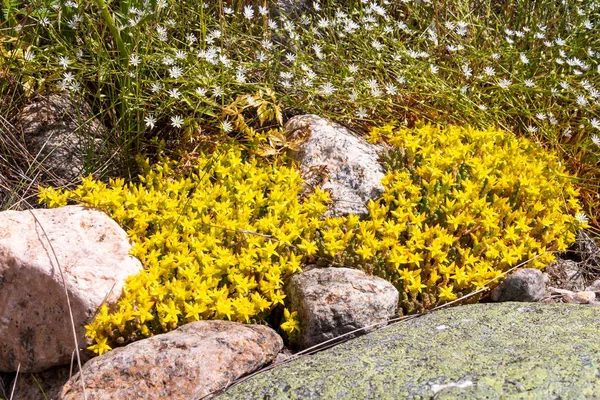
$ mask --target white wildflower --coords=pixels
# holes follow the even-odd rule
[[[243,13],[244,17],[249,20],[251,20],[254,16],[254,11],[251,5],[246,5],[244,8]]]
[[[461,68],[463,75],[468,78],[472,76],[472,70],[469,65],[466,64],[461,67]]]
[[[223,96],[224,94],[224,90],[219,86],[218,86],[214,88],[213,89],[212,91],[213,97],[218,98]]]
[[[233,130],[233,126],[232,123],[227,120],[225,120],[221,122],[221,128],[223,132],[228,133],[232,131]]]
[[[63,69],[66,69],[71,64],[71,60],[66,56],[60,56],[58,62],[59,65],[63,67]]]
[[[35,58],[35,53],[29,50],[26,50],[23,55],[23,59],[29,62],[33,61]]]
[[[500,79],[502,80],[498,81],[498,85],[503,89],[507,89],[512,83],[510,80],[506,79]]]
[[[525,81],[524,79],[524,83],[526,87],[531,88],[535,86],[535,85],[534,81],[530,79],[526,79]]]
[[[432,74],[437,74],[439,70],[439,67],[435,66],[437,65],[431,64],[430,65],[430,70]]]
[[[332,83],[331,82],[327,82],[320,85],[319,92],[322,96],[329,96],[333,94],[336,90],[336,89]]]
[[[538,128],[532,125],[528,125],[530,126],[527,126],[527,131],[529,131],[531,133],[536,133],[538,130]]]
[[[529,59],[527,57],[524,53],[520,53],[520,59],[523,64],[527,64],[529,63]]]
[[[206,97],[208,90],[206,88],[198,87],[195,89],[195,93],[199,95],[201,97]]]
[[[361,119],[364,119],[368,117],[368,113],[366,109],[362,107],[360,107],[356,112],[356,116]]]
[[[156,29],[156,30],[158,34],[158,39],[165,42],[169,40],[168,39],[167,29],[161,26],[157,26]]]
[[[599,130],[600,130],[600,120],[599,120],[596,118],[592,118],[590,121],[591,126],[596,129]]]
[[[584,95],[580,94],[578,95],[577,96],[576,101],[579,106],[584,107],[588,105],[588,101]]]
[[[145,126],[151,129],[153,129],[155,125],[156,121],[155,117],[153,115],[149,114],[144,119],[145,122]]]
[[[371,43],[372,46],[376,51],[381,52],[381,51],[383,48],[384,47],[382,43],[377,40],[373,40]]]
[[[186,36],[186,40],[190,45],[196,42],[197,40],[196,36],[192,33],[188,33]]]
[[[385,86],[385,90],[388,95],[392,95],[392,96],[397,94],[397,87],[392,83],[390,83]]]
[[[171,126],[175,127],[176,128],[181,128],[184,122],[183,118],[181,116],[177,115],[172,117],[171,118]]]
[[[151,84],[151,91],[152,93],[156,93],[160,91],[162,88],[162,84],[159,82],[155,82]]]
[[[584,213],[580,212],[576,214],[575,218],[578,223],[582,225],[588,224],[589,220],[587,216]]]
[[[599,138],[596,134],[592,135],[591,139],[592,141],[596,146],[600,146],[600,136]]]
[[[453,31],[456,27],[456,26],[453,22],[449,21],[446,21],[444,25],[448,30]]]
[[[177,88],[174,88],[170,90],[167,90],[167,92],[171,98],[178,99],[181,97],[181,93],[180,92]]]
[[[490,66],[486,66],[483,71],[485,75],[492,77],[493,76],[497,73],[496,72],[494,68]]]
[[[135,67],[139,65],[140,63],[140,59],[138,55],[136,54],[131,54],[129,58],[129,63],[133,66]]]
[[[177,79],[183,75],[183,69],[177,66],[172,66],[169,70],[169,74],[171,78],[176,79]]]

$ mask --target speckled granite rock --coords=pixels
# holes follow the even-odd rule
[[[397,289],[390,283],[378,277],[368,275],[361,271],[347,268],[333,268],[317,268],[293,276],[287,287],[289,310],[297,312],[301,331],[297,341],[298,347],[302,349],[307,348],[354,330],[379,323],[384,323],[397,312],[399,295]]]
[[[584,399],[600,398],[600,342],[597,338],[600,327],[600,308],[591,306],[563,304],[490,303],[469,305],[443,310],[373,332],[330,349],[259,374],[227,390],[218,400],[299,399],[520,399]]]
[[[384,168],[378,161],[380,152],[384,151],[383,147],[369,143],[340,124],[334,123],[318,116],[309,114],[292,117],[286,124],[284,129],[288,138],[295,141],[302,141],[297,151],[292,153],[293,158],[298,161],[304,177],[311,186],[319,185],[324,181],[321,187],[331,191],[332,202],[327,215],[368,214],[367,204],[370,199],[375,199],[383,193],[384,188],[380,181],[385,176]],[[325,171],[323,175],[316,178],[308,173],[320,168]]]
[[[118,400],[158,399],[181,400],[199,399],[214,391],[227,387],[229,383],[273,361],[283,346],[283,341],[272,328],[260,325],[246,325],[235,322],[223,321],[197,321],[180,327],[171,332],[135,342],[125,347],[116,349],[91,360],[83,366],[83,372],[88,400]],[[78,400],[83,398],[78,373],[65,384],[59,398],[65,400]]]
[[[79,206],[69,206],[61,208],[26,211],[6,211],[0,213],[0,372],[14,372],[20,364],[20,372],[38,372],[54,366],[70,363],[75,348],[87,347],[84,325],[89,323],[103,302],[114,302],[120,297],[126,278],[139,272],[142,268],[140,261],[129,254],[131,244],[125,231],[114,221],[102,212]],[[63,275],[69,295],[78,343],[75,345],[62,277]]]

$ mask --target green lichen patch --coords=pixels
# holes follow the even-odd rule
[[[597,337],[600,327],[600,307],[559,304],[503,303],[499,304],[475,304],[439,311],[410,321],[398,323],[327,350],[259,374],[227,390],[219,399],[427,399],[431,398],[442,399],[538,399],[559,398],[578,399],[600,397],[600,342]]]

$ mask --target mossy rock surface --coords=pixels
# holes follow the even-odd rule
[[[311,356],[297,360],[257,375],[227,390],[219,399],[431,399],[579,399],[600,398],[600,307],[568,304],[502,303],[468,305],[440,311],[405,322],[395,324]]]

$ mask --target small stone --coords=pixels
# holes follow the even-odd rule
[[[600,292],[600,279],[598,279],[591,284],[585,288],[585,292],[586,291]]]
[[[566,301],[570,303],[581,304],[591,304],[596,303],[596,293],[592,291],[580,291],[582,292],[577,292],[570,294],[564,294],[563,297]]]
[[[214,321],[199,321],[184,325],[173,331],[135,342],[125,347],[115,349],[103,355],[92,359],[83,366],[83,373],[88,399],[102,400],[121,399],[119,400],[156,399],[185,400],[202,398],[214,392],[225,388],[241,377],[252,372],[273,361],[283,346],[282,338],[271,328],[261,325],[246,325],[236,322],[212,320]],[[83,399],[79,373],[71,378],[63,388],[59,400],[78,400]]]
[[[287,288],[289,306],[290,310],[298,312],[298,317],[301,332],[295,344],[302,349],[311,347],[349,332],[375,324],[385,325],[388,319],[394,316],[397,311],[399,295],[397,289],[390,283],[378,277],[368,275],[361,271],[347,268],[335,268],[330,267],[314,269],[295,275],[291,278]],[[378,328],[372,327],[353,334],[357,336]]]
[[[491,297],[493,301],[500,302],[514,301],[523,302],[534,302],[542,300],[546,293],[546,283],[544,275],[540,270],[531,268],[527,268],[518,270],[510,275],[499,285],[492,291]]]

